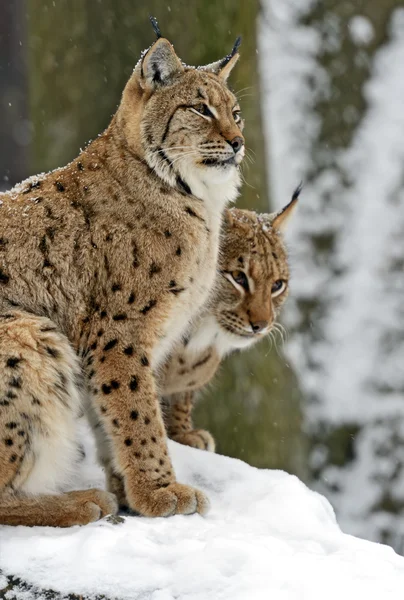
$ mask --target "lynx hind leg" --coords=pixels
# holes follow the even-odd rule
[[[175,394],[163,403],[166,407],[166,419],[168,435],[171,439],[181,444],[208,451],[215,452],[215,442],[213,437],[208,431],[201,429],[194,429],[192,420],[193,400],[193,392]]]
[[[76,420],[80,406],[79,370],[76,356],[68,341],[50,320],[18,311],[0,315],[0,523],[6,524],[67,526],[95,520],[108,509],[116,510],[112,496],[104,492],[92,491],[55,495],[63,486],[67,485],[74,472],[77,457]]]

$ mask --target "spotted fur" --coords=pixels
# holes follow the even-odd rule
[[[277,215],[260,215],[253,212],[237,209],[228,210],[223,229],[223,241],[215,292],[210,306],[202,314],[168,360],[161,375],[161,385],[168,433],[171,438],[183,444],[206,450],[214,451],[215,443],[210,433],[203,430],[195,430],[192,421],[192,411],[195,392],[202,389],[213,378],[224,356],[237,349],[247,348],[269,334],[275,324],[289,291],[289,270],[287,252],[281,232],[295,205],[300,189],[286,209]],[[248,286],[247,291],[232,278],[232,272],[236,277],[240,271],[246,275]]]
[[[202,68],[185,67],[168,41],[160,37],[141,58],[123,92],[122,101],[108,128],[69,165],[46,175],[35,177],[0,195],[0,523],[66,526],[88,522],[117,509],[114,495],[96,490],[61,495],[75,459],[74,420],[83,402],[100,444],[99,459],[123,486],[129,508],[146,516],[156,516],[207,511],[208,501],[201,492],[177,482],[168,452],[154,373],[188,325],[208,300],[214,281],[218,254],[221,217],[226,203],[236,198],[239,184],[239,164],[245,151],[237,101],[225,82],[238,57],[236,53],[228,61]],[[84,371],[83,386],[78,381],[78,371]]]

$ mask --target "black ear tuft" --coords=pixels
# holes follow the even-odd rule
[[[299,197],[303,187],[303,183],[302,180],[294,191],[292,195],[291,201],[295,200]]]
[[[220,63],[220,67],[221,69],[228,64],[228,63],[238,51],[239,48],[241,44],[242,38],[241,36],[238,36],[233,46],[231,53],[226,56]]]
[[[156,18],[152,16],[149,16],[150,21],[157,38],[158,39],[162,37],[162,35]]]

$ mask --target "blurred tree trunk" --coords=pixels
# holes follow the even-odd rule
[[[403,89],[381,79],[390,63],[382,53],[394,39],[398,49],[404,30],[402,2],[398,0],[359,0],[355,1],[321,0],[296,4],[289,13],[284,12],[284,0],[264,0],[268,22],[267,36],[278,39],[276,47],[284,88],[280,98],[296,92],[295,109],[300,115],[293,123],[277,130],[279,146],[287,150],[291,164],[299,164],[298,174],[307,184],[297,223],[296,268],[307,281],[293,294],[291,317],[294,326],[292,354],[308,401],[306,411],[311,447],[311,481],[334,505],[341,526],[348,532],[391,544],[399,551],[404,552],[404,525],[403,458],[404,424],[403,411],[404,377],[402,354],[404,343],[403,308],[404,298],[402,282],[404,221],[398,206],[403,198],[404,166],[399,173],[396,160],[397,142],[389,129],[404,132],[403,122],[392,109],[390,98]],[[279,121],[290,108],[278,103],[278,113],[271,116]],[[389,60],[402,61],[403,50]],[[377,89],[369,87],[376,76],[379,80]],[[285,145],[285,134],[290,135],[290,146]]]
[[[0,191],[4,188],[11,187],[25,176],[27,169],[27,149],[30,139],[30,124],[27,118],[26,93],[26,40],[25,21],[23,17],[24,0],[14,0],[14,2],[8,2],[0,3],[0,87],[1,91],[0,108],[2,117],[0,121]]]
[[[32,172],[51,169],[73,158],[81,145],[105,128],[119,101],[120,94],[142,50],[152,43],[154,35],[148,20],[149,13],[156,16],[163,34],[174,42],[178,54],[189,64],[206,64],[227,54],[231,49],[237,35],[242,34],[243,38],[240,63],[233,76],[233,87],[240,93],[242,109],[246,120],[247,145],[255,161],[244,170],[248,185],[244,186],[240,206],[268,211],[266,165],[260,108],[260,90],[257,66],[256,39],[257,0],[247,2],[195,0],[178,0],[165,7],[160,0],[152,0],[147,3],[122,0],[27,0],[30,37],[30,107],[34,128],[34,139],[31,151]],[[198,408],[197,419],[201,425],[210,429],[217,439],[219,451],[261,466],[283,468],[303,476],[304,446],[301,430],[300,395],[292,372],[281,355],[262,347],[228,360],[218,380]]]

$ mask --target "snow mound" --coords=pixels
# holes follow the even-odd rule
[[[390,548],[343,534],[336,523],[333,511],[327,500],[309,489],[295,477],[279,471],[258,470],[240,461],[184,447],[171,442],[170,450],[179,480],[199,487],[209,494],[213,506],[205,519],[197,515],[155,519],[126,516],[124,523],[114,524],[106,519],[90,525],[63,530],[48,528],[0,527],[0,567],[5,574],[12,574],[33,585],[66,593],[88,595],[103,594],[109,598],[149,600],[259,600],[330,599],[374,597],[401,599],[404,586],[404,559],[396,555]],[[80,473],[87,487],[100,484],[101,470],[86,461]]]

